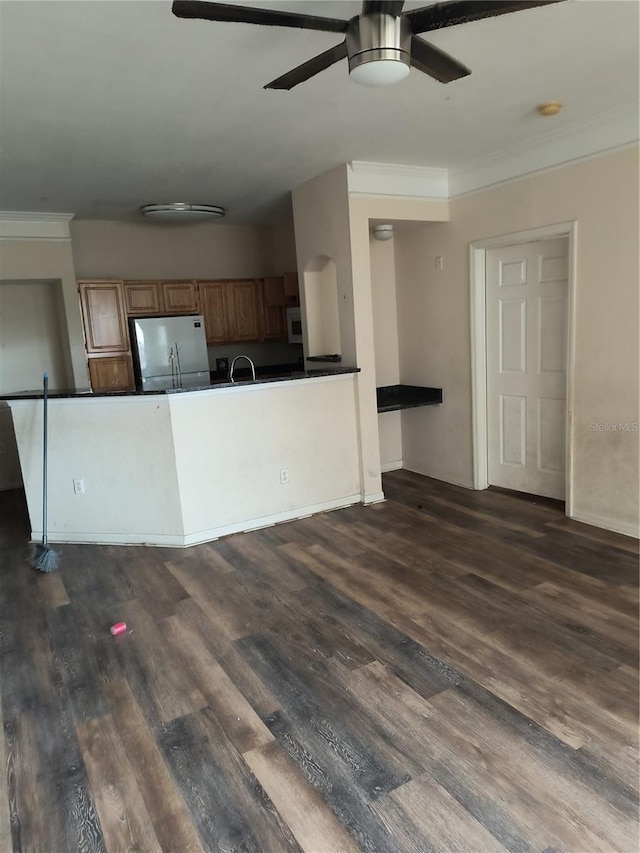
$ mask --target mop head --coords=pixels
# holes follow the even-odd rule
[[[46,545],[40,543],[33,545],[30,563],[33,568],[44,573],[49,573],[55,571],[58,566],[58,553],[50,548]]]

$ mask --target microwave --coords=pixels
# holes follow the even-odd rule
[[[301,311],[301,307],[293,307],[286,310],[287,328],[287,335],[289,343],[303,343]]]

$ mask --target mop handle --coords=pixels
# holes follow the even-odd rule
[[[48,428],[47,417],[48,383],[48,375],[45,371],[43,378],[43,383],[44,387],[43,396],[44,407],[43,412],[43,530],[42,543],[45,547],[47,544],[47,467],[47,432]]]

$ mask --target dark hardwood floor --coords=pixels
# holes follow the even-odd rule
[[[61,570],[49,576],[32,571],[25,559],[28,530],[21,492],[0,493],[0,721],[0,852],[67,853],[99,851],[212,851],[338,853],[357,851],[568,853],[635,853],[638,849],[638,546],[634,540],[566,520],[558,504],[491,491],[475,493],[400,471],[385,476],[386,503],[366,508],[358,506],[188,549],[60,545]],[[108,626],[123,619],[130,632],[112,638]]]

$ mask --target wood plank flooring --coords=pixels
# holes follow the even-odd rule
[[[384,477],[387,502],[367,508],[358,506],[188,549],[59,546],[62,568],[50,577],[33,572],[26,561],[27,524],[22,492],[0,493],[0,851],[47,853],[158,851],[177,853],[294,853],[432,853],[635,853],[638,849],[638,546],[634,540],[566,520],[558,503],[490,490],[478,494],[399,470]],[[126,620],[130,632],[114,639],[108,626]]]

